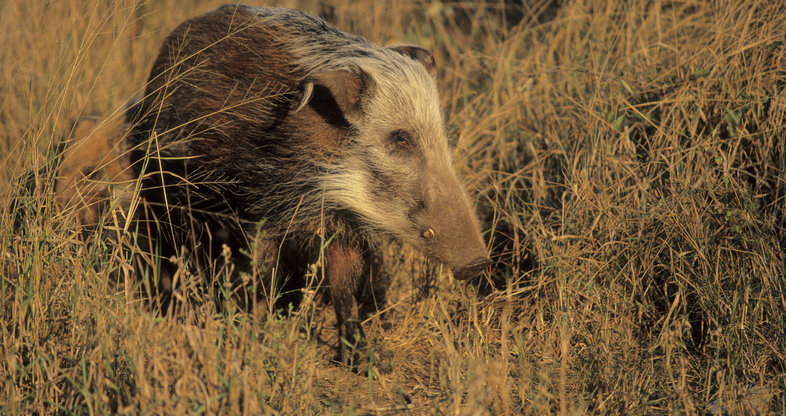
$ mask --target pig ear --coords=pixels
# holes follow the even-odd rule
[[[363,109],[362,100],[370,85],[370,77],[357,66],[348,70],[340,70],[319,72],[310,76],[303,82],[298,103],[293,112],[297,112],[307,105],[311,105],[317,112],[330,121],[340,115],[349,123],[356,124],[360,121]],[[336,114],[337,110],[341,114]]]
[[[415,45],[402,44],[404,45],[393,45],[388,47],[388,48],[398,52],[405,56],[420,62],[433,77],[436,77],[437,73],[437,67],[435,59],[432,53],[428,49]]]

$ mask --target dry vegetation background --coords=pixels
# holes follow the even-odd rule
[[[786,300],[784,274],[786,171],[786,3],[782,1],[557,1],[419,2],[283,1],[276,4],[323,14],[341,28],[383,43],[417,43],[436,51],[446,114],[461,134],[455,160],[476,199],[496,267],[479,282],[457,282],[407,247],[390,246],[384,262],[394,281],[387,313],[369,318],[370,366],[359,374],[332,362],[337,344],[330,310],[318,297],[287,317],[217,309],[210,299],[183,308],[173,316],[160,317],[132,291],[110,284],[108,276],[121,263],[112,246],[84,245],[69,215],[53,208],[50,182],[43,176],[22,209],[13,200],[22,191],[16,179],[25,172],[51,168],[56,144],[78,117],[121,110],[124,99],[141,92],[161,40],[181,21],[220,5],[220,1],[78,1],[8,0],[0,2],[0,251],[0,414],[59,413],[386,414],[645,413],[729,414],[786,413]]]

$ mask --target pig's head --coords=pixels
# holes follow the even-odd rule
[[[359,57],[343,68],[313,72],[303,85],[304,92],[302,100],[295,110],[307,105],[335,106],[340,110],[342,121],[350,132],[341,145],[340,154],[326,162],[322,184],[326,207],[352,212],[375,233],[383,232],[411,245],[450,267],[456,279],[471,279],[490,264],[476,214],[455,172],[452,159],[452,148],[447,137],[434,75],[435,71],[434,58],[423,48],[412,46],[398,46],[382,50],[381,55],[373,58]]]

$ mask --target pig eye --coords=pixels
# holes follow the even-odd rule
[[[389,138],[390,142],[396,150],[404,150],[410,152],[414,149],[414,143],[409,133],[403,130],[395,130],[390,134]]]

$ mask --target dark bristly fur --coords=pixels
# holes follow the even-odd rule
[[[142,204],[136,218],[149,221],[149,238],[165,257],[196,253],[197,268],[206,269],[224,246],[231,248],[236,269],[247,274],[251,263],[240,254],[255,240],[253,255],[265,276],[284,278],[297,289],[308,264],[317,261],[322,250],[330,296],[336,311],[341,335],[349,343],[363,343],[356,296],[361,280],[368,277],[368,257],[380,243],[394,238],[410,244],[450,266],[457,278],[475,277],[489,262],[475,214],[454,172],[433,77],[437,70],[431,53],[416,46],[377,47],[359,36],[343,33],[322,20],[295,10],[255,8],[229,5],[182,23],[164,42],[152,70],[143,101],[129,138],[136,172],[143,177]],[[261,221],[264,234],[256,234]]]

